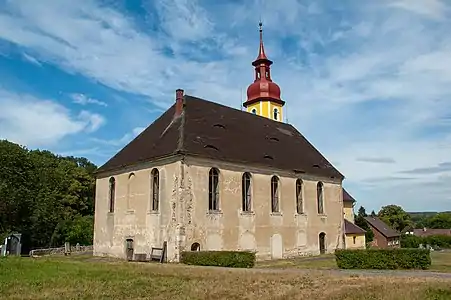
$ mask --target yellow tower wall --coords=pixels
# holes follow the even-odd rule
[[[283,108],[280,104],[269,101],[259,101],[248,106],[246,109],[247,112],[252,113],[253,108],[254,109],[256,110],[256,114],[274,120],[274,109],[278,109],[279,113],[277,121],[283,121]]]

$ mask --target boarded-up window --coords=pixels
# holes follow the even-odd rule
[[[211,211],[215,211],[219,210],[219,172],[216,168],[212,168],[209,172],[209,210]]]
[[[301,179],[297,179],[296,184],[296,205],[297,213],[300,214],[304,213],[303,202],[303,193],[302,191],[303,183]]]
[[[324,186],[322,182],[318,182],[317,187],[317,208],[318,214],[324,214]]]
[[[159,173],[158,169],[153,169],[151,173],[151,189],[152,193],[151,210],[154,211],[158,211],[159,209]]]
[[[114,212],[115,198],[115,178],[113,177],[112,176],[109,180],[109,212]]]
[[[274,176],[271,179],[271,211],[274,212],[279,212],[279,181],[278,177]]]
[[[247,212],[251,211],[251,175],[247,172],[243,174],[242,179],[242,211]]]

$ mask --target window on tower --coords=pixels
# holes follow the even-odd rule
[[[266,71],[265,74],[266,78],[269,79],[269,71]]]
[[[279,117],[279,113],[277,108],[275,108],[273,112],[273,116],[274,120],[278,120]]]

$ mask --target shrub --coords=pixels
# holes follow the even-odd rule
[[[255,253],[246,251],[194,251],[190,252],[181,252],[181,262],[185,264],[191,265],[212,266],[230,267],[241,268],[252,268],[255,264],[256,257]]]
[[[427,249],[417,249],[395,248],[393,249],[361,249],[351,250],[339,249],[335,251],[335,258],[338,267],[342,269],[428,269],[431,264],[430,251]]]

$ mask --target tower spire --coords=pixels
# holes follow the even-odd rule
[[[257,58],[257,60],[266,59],[268,59],[266,55],[264,50],[263,35],[262,23],[260,20],[259,25],[260,42],[259,49],[259,54]]]
[[[259,50],[257,58],[252,63],[255,70],[255,78],[253,83],[247,88],[247,101],[242,105],[250,112],[273,119],[273,120],[282,121],[282,108],[285,103],[280,97],[281,92],[279,86],[272,81],[270,67],[273,63],[266,55],[264,48],[262,23],[260,19],[259,26],[259,34],[260,38],[259,45]]]

